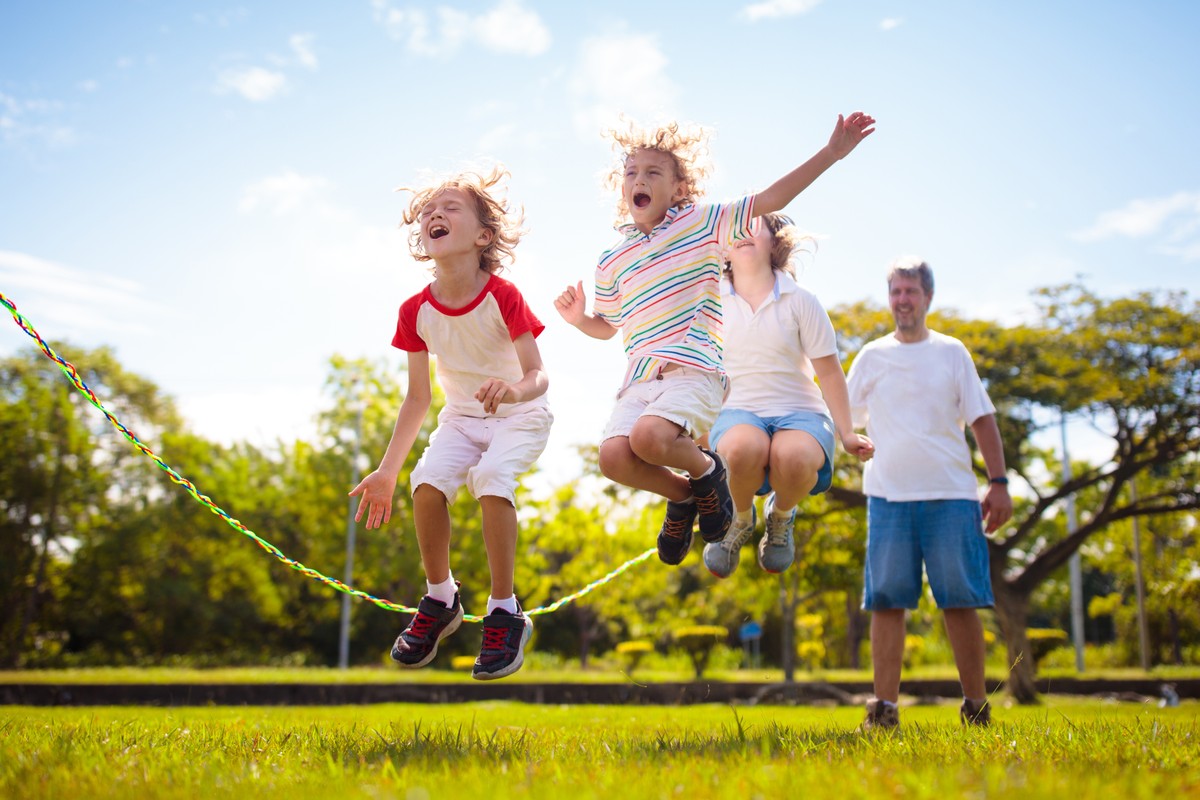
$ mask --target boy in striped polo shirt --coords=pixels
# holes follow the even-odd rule
[[[631,221],[617,227],[622,239],[601,255],[596,274],[594,314],[587,311],[582,282],[566,288],[554,303],[564,319],[591,337],[608,340],[620,328],[629,364],[600,447],[599,464],[604,475],[615,482],[661,495],[669,502],[657,542],[660,560],[673,566],[682,562],[690,549],[697,517],[702,538],[709,543],[721,540],[735,517],[724,464],[716,453],[698,446],[695,440],[710,429],[720,410],[727,384],[722,361],[722,334],[719,286],[724,253],[733,242],[750,235],[751,218],[780,210],[873,131],[874,119],[858,111],[838,121],[830,140],[817,154],[763,191],[726,204],[696,203],[707,169],[698,162],[707,149],[708,131],[682,129],[676,122],[653,130],[609,131],[621,158],[605,183],[620,190],[619,215]]]

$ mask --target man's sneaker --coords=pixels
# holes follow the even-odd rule
[[[980,706],[965,698],[960,708],[960,719],[964,725],[973,725],[983,727],[989,726],[991,721],[990,714],[990,705],[985,699]]]
[[[533,622],[520,608],[518,603],[518,614],[513,614],[502,608],[497,609],[483,618],[483,636],[481,650],[473,668],[473,678],[480,680],[491,680],[505,677],[518,671],[523,663],[524,649],[532,634]]]
[[[775,497],[773,492],[764,503],[765,533],[760,541],[758,551],[758,561],[763,570],[770,573],[780,573],[788,569],[793,562],[795,554],[794,528],[795,516],[794,507],[787,520],[781,520],[773,514]]]
[[[422,598],[410,623],[397,639],[391,651],[391,658],[403,666],[413,668],[425,667],[436,657],[439,642],[457,630],[463,621],[464,615],[459,593],[456,591],[453,605],[449,607],[427,595]]]
[[[665,565],[679,565],[685,558],[691,547],[695,522],[698,511],[696,502],[678,503],[668,500],[665,518],[657,539],[658,556]]]
[[[710,473],[700,478],[689,480],[699,513],[699,527],[701,536],[706,543],[720,542],[729,529],[735,516],[735,511],[728,484],[726,467],[722,458],[715,452],[702,448],[700,450],[713,460],[714,468]]]
[[[706,544],[703,553],[703,560],[710,573],[719,578],[725,578],[732,574],[738,566],[741,549],[753,534],[756,524],[756,511],[752,505],[750,520],[743,526],[736,517],[725,537],[719,542]]]
[[[872,699],[866,703],[866,716],[860,728],[865,732],[876,730],[896,730],[899,725],[899,718],[898,707],[894,704],[878,699]]]

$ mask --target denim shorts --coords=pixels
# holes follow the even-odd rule
[[[922,588],[922,563],[937,605],[941,609],[992,607],[994,603],[990,577],[987,541],[983,532],[980,502],[962,499],[892,502],[871,495],[868,499],[868,532],[864,573],[864,594],[862,607],[866,610],[916,609]]]
[[[772,437],[778,430],[796,430],[805,432],[813,436],[825,452],[825,461],[818,473],[816,483],[809,494],[818,495],[827,491],[832,484],[834,449],[834,424],[828,415],[810,411],[796,411],[782,416],[762,417],[742,409],[724,408],[720,413],[709,434],[709,446],[715,451],[720,438],[735,425],[743,424],[755,427]],[[757,495],[765,495],[771,492],[769,467],[763,483],[757,491]]]

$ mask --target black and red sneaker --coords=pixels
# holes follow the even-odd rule
[[[665,564],[673,566],[681,564],[690,550],[693,539],[693,531],[697,515],[697,504],[693,502],[680,503],[668,501],[664,520],[657,538],[658,557]]]
[[[699,528],[702,539],[708,544],[721,541],[731,526],[735,516],[735,511],[728,484],[727,471],[724,461],[716,452],[701,448],[702,452],[709,456],[714,462],[714,468],[710,473],[700,478],[689,480],[699,513]]]
[[[459,593],[455,592],[453,605],[449,607],[427,595],[422,598],[410,623],[397,639],[391,651],[391,658],[403,666],[411,668],[424,667],[432,661],[437,653],[439,642],[457,630],[463,621],[464,615]]]
[[[483,636],[481,650],[473,668],[473,678],[480,680],[492,680],[505,677],[518,671],[523,663],[524,649],[532,634],[533,622],[520,608],[518,603],[518,612],[513,614],[502,608],[498,608],[483,618]]]

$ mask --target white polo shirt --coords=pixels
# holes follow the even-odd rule
[[[800,286],[786,273],[776,271],[775,288],[755,311],[737,294],[727,276],[721,280],[722,313],[724,320],[724,366],[732,384],[725,407],[748,411],[762,417],[780,416],[797,411],[829,412],[814,376],[811,359],[837,354],[836,335],[828,314],[814,294]]]

